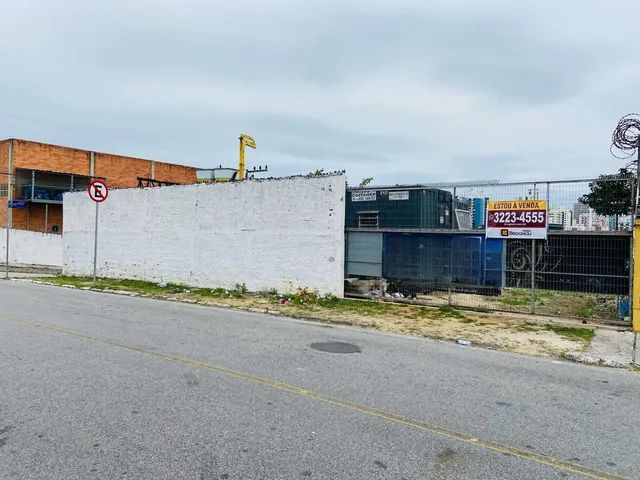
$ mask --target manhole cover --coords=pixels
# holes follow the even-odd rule
[[[360,353],[361,349],[357,346],[349,343],[339,342],[317,342],[310,345],[311,348],[319,351],[331,353]]]

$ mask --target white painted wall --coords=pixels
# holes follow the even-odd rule
[[[172,282],[196,286],[232,288],[243,282],[251,292],[276,288],[280,293],[306,288],[325,294],[343,295],[344,259],[344,217],[345,177],[340,175],[322,177],[257,180],[235,183],[162,187],[158,188],[112,190],[107,201],[100,205],[99,224],[98,276]],[[92,272],[95,207],[84,192],[64,194],[64,273],[89,276]]]
[[[63,263],[63,241],[61,235],[50,234],[23,230],[11,229],[9,241],[9,264],[16,266],[48,266],[60,268]],[[0,263],[4,264],[6,257],[6,228],[0,228]]]

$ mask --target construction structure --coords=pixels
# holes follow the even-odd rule
[[[242,133],[239,138],[239,153],[238,168],[223,167],[222,164],[215,168],[207,169],[199,169],[197,172],[197,181],[200,183],[221,183],[245,180],[249,178],[253,178],[253,174],[258,173],[263,173],[268,171],[268,166],[263,167],[261,166],[247,170],[245,160],[245,146],[256,150],[256,143],[252,136]]]
[[[64,192],[85,190],[92,178],[105,179],[111,189],[195,183],[197,168],[151,160],[17,139],[0,140],[0,227],[9,227],[19,229],[62,234],[63,226],[62,196]],[[15,208],[7,208],[9,204]]]

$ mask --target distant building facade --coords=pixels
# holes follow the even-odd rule
[[[105,179],[110,188],[133,188],[139,186],[141,177],[147,184],[188,184],[196,182],[196,168],[193,167],[74,148],[18,139],[0,140],[0,227],[6,227],[8,222],[7,201],[9,197],[14,200],[24,200],[24,207],[11,209],[11,228],[62,234],[63,224],[62,196],[65,191],[86,190],[90,181],[95,178]]]
[[[471,201],[472,229],[484,229],[486,226],[486,214],[488,198],[473,198]]]
[[[561,225],[563,230],[569,230],[572,228],[573,212],[569,209],[565,207],[556,208],[549,210],[548,215],[548,223],[551,225]]]

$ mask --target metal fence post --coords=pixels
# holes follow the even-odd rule
[[[535,303],[536,299],[535,284],[535,262],[536,264],[535,246],[536,242],[535,239],[532,239],[531,248],[531,314],[535,314]]]
[[[634,336],[632,355],[632,364],[636,365],[637,332],[640,331],[640,318],[638,318],[638,305],[634,305],[635,301],[639,295],[635,294],[638,288],[637,279],[635,274],[637,260],[635,257],[636,245],[639,241],[636,223],[639,216],[640,198],[640,135],[638,135],[636,150],[637,156],[636,161],[635,192],[633,207],[633,214],[632,218],[633,222],[632,232],[633,246],[631,253],[631,267],[632,273],[630,282],[632,286],[630,300],[630,318]]]
[[[450,252],[449,259],[448,291],[448,306],[452,306],[453,302],[452,297],[453,269],[453,238],[454,220],[456,189],[454,186],[452,194],[450,213],[450,227],[451,231],[449,235],[450,237],[449,247]]]
[[[536,295],[535,288],[535,274],[536,254],[535,249],[536,243],[535,239],[532,239],[531,248],[531,299],[530,297],[531,306],[530,310],[531,314],[535,314],[536,309],[535,308]],[[534,200],[539,199],[537,183],[534,182],[532,195]],[[547,182],[547,198],[548,200],[549,185]]]
[[[633,302],[634,274],[634,261],[635,263],[634,254],[635,222],[636,204],[635,206],[636,198],[636,191],[638,187],[638,183],[636,178],[630,178],[631,202],[631,213],[630,217],[631,223],[630,227],[631,229],[630,245],[629,250],[629,290],[628,294],[629,306],[629,321],[632,326],[633,324]]]

